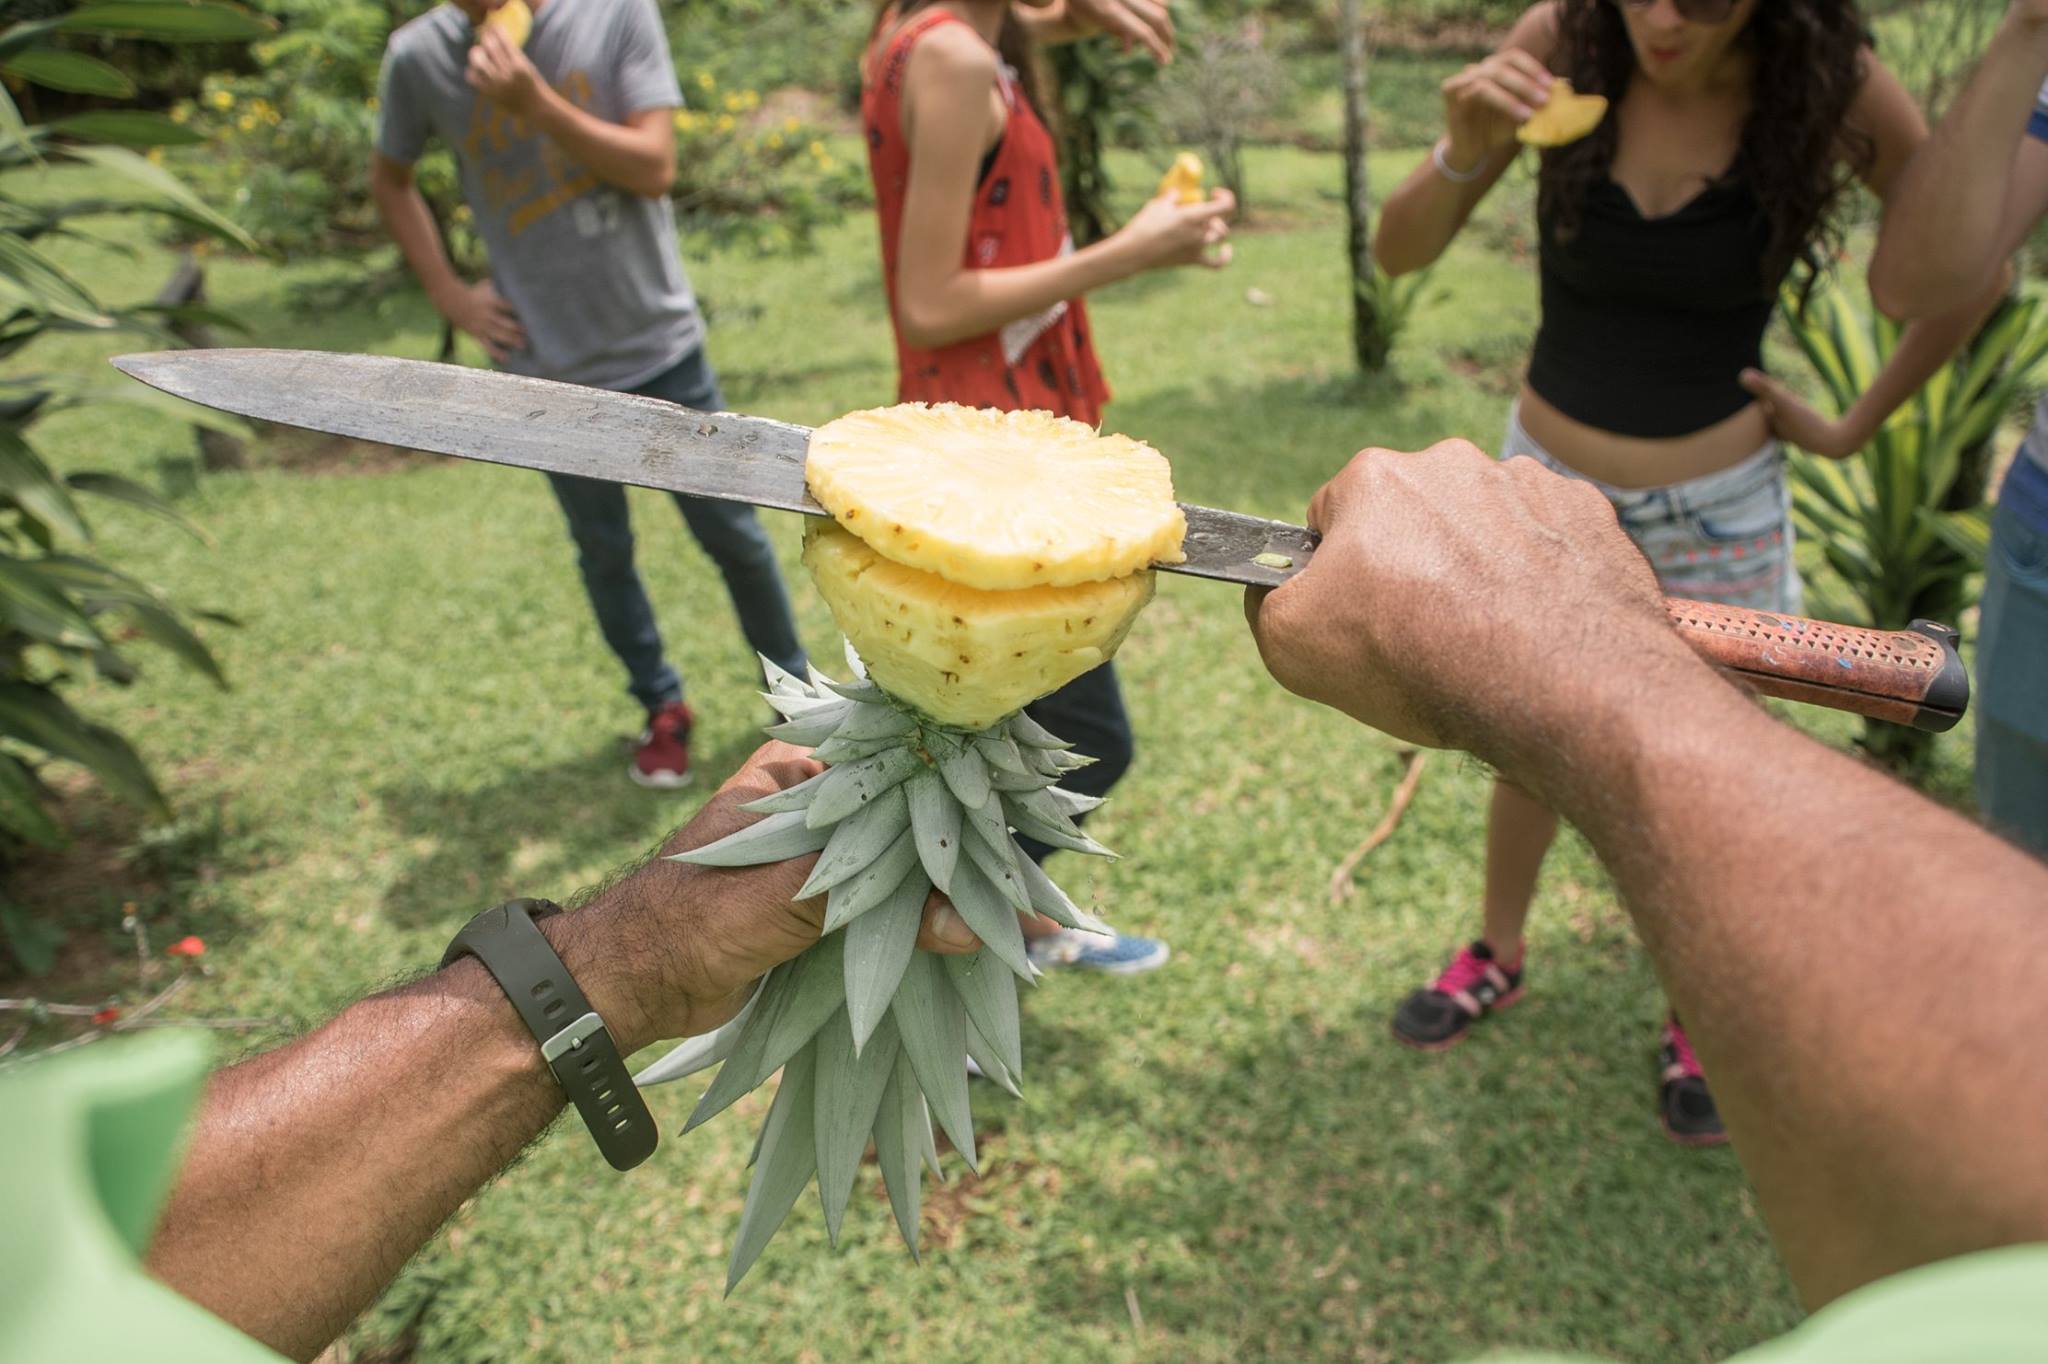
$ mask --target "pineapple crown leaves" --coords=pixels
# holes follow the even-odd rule
[[[719,1067],[683,1130],[694,1130],[775,1075],[783,1076],[758,1140],[728,1275],[728,1293],[743,1278],[815,1175],[830,1237],[836,1243],[862,1154],[872,1137],[898,1226],[915,1257],[923,1164],[939,1173],[934,1124],[973,1168],[976,1157],[966,1063],[1016,1096],[1023,1070],[1016,981],[1035,981],[1018,915],[1034,911],[1068,928],[1107,935],[1109,927],[1079,907],[1018,847],[1013,829],[1056,847],[1112,857],[1074,822],[1102,802],[1059,789],[1059,778],[1090,761],[1020,712],[976,732],[940,724],[904,705],[863,675],[849,652],[854,679],[800,678],[763,660],[768,701],[784,719],[767,732],[812,750],[825,772],[744,806],[762,820],[673,861],[731,868],[820,854],[798,897],[826,896],[820,943],[770,972],[737,1016],[714,1034],[688,1040],[635,1077],[645,1087]],[[915,949],[925,901],[936,886],[985,944],[971,955],[939,957]]]

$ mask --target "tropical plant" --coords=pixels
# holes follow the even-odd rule
[[[219,683],[220,667],[178,610],[154,587],[81,551],[96,541],[82,501],[94,497],[138,506],[193,529],[175,509],[140,484],[108,472],[55,473],[29,440],[34,423],[56,411],[110,401],[169,407],[186,419],[214,420],[118,379],[26,371],[18,366],[25,349],[52,333],[135,331],[170,343],[173,322],[229,321],[193,308],[108,306],[45,249],[51,241],[87,237],[80,221],[116,215],[155,214],[245,246],[249,239],[142,152],[191,139],[177,124],[141,111],[108,109],[34,127],[25,124],[12,97],[0,87],[0,356],[17,362],[0,384],[0,856],[25,844],[57,845],[64,839],[37,767],[50,760],[72,761],[92,771],[108,789],[162,816],[168,804],[145,764],[123,736],[72,709],[62,692],[82,668],[123,686],[138,675],[124,648],[130,638],[148,639]],[[232,5],[196,0],[181,4],[91,4],[0,29],[0,71],[17,80],[112,98],[132,93],[133,85],[111,64],[55,45],[67,33],[110,34],[179,42],[235,41],[267,30],[263,21]],[[46,963],[54,937],[18,907],[0,904],[0,941],[31,970]],[[89,181],[50,181],[39,172],[56,164],[96,171]]]
[[[1810,603],[1823,616],[1882,629],[1902,629],[1918,618],[1955,624],[1971,603],[1989,534],[1985,500],[1994,437],[2003,422],[2048,371],[2048,307],[2037,292],[2004,301],[1962,355],[1936,373],[1858,455],[1838,462],[1794,450],[1789,457],[1795,515],[1825,568],[1809,584]],[[1834,286],[1821,286],[1803,311],[1790,293],[1781,302],[1789,328],[1837,411],[1844,411],[1867,389],[1898,343],[1902,328],[1873,309],[1859,307]],[[1901,770],[1916,771],[1928,758],[1930,735],[1874,721],[1867,723],[1862,744],[1872,755]]]

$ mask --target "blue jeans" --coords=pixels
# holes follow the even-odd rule
[[[683,698],[683,678],[667,657],[650,602],[634,562],[634,542],[624,485],[569,475],[547,475],[578,550],[579,568],[602,635],[627,670],[629,692],[649,710]],[[688,528],[722,573],[750,648],[799,675],[806,666],[788,598],[770,542],[751,506],[672,494]],[[632,392],[704,411],[724,410],[715,373],[701,347]]]
[[[1079,754],[1096,759],[1096,763],[1076,770],[1059,779],[1062,788],[1087,796],[1104,797],[1128,769],[1134,759],[1134,738],[1112,663],[1106,663],[1025,707],[1026,714],[1057,736],[1072,743]],[[1053,849],[1019,834],[1017,842],[1034,861],[1042,864]]]
[[[2048,858],[2048,475],[2022,455],[2015,463],[1993,516],[1993,536],[1987,559],[1977,662],[1976,788],[1981,812],[1989,826],[2038,855]]]

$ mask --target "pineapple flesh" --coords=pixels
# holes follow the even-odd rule
[[[1517,138],[1526,145],[1549,148],[1566,146],[1590,134],[1604,120],[1609,102],[1604,96],[1577,94],[1568,78],[1553,78],[1548,102],[1518,127]]]
[[[1100,434],[1084,423],[1039,411],[1006,413],[957,405],[911,404],[849,414],[814,431],[805,469],[812,494],[842,526],[897,563],[931,572],[952,583],[992,591],[1076,584],[1124,577],[1157,563],[1179,563],[1186,519],[1173,499],[1170,468],[1159,453],[1128,437]]]
[[[814,433],[807,472],[813,493],[836,519],[808,529],[803,560],[848,640],[854,679],[796,678],[764,660],[769,703],[786,718],[767,733],[812,750],[824,773],[745,807],[764,819],[673,860],[723,868],[818,855],[798,898],[825,897],[821,942],[769,974],[742,1014],[713,1034],[688,1040],[635,1078],[650,1086],[718,1067],[685,1132],[782,1074],[760,1136],[728,1270],[728,1292],[748,1271],[813,1179],[835,1244],[870,1140],[902,1235],[916,1254],[922,1165],[938,1171],[935,1126],[971,1168],[976,1161],[967,1062],[1014,1094],[1023,1071],[1016,988],[1035,979],[1019,916],[1040,915],[1070,930],[1108,934],[1109,927],[1073,903],[1016,842],[1020,834],[1052,847],[1109,856],[1077,823],[1101,801],[1060,788],[1061,777],[1089,763],[1020,708],[1110,658],[1153,593],[1152,562],[1178,562],[1184,526],[1165,459],[1139,443],[1045,414],[906,405],[843,417]],[[936,888],[985,944],[972,956],[933,957],[914,948],[922,910]]]
[[[803,561],[839,626],[860,655],[874,681],[893,696],[942,723],[981,730],[1108,660],[1154,592],[1149,571],[1108,581],[996,591],[961,586],[929,573],[893,562],[835,524],[819,520],[806,533]]]

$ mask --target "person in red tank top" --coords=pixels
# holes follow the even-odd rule
[[[862,116],[874,186],[889,310],[898,352],[898,401],[955,402],[1007,410],[1044,409],[1098,426],[1109,395],[1094,349],[1082,295],[1102,285],[1160,266],[1228,264],[1227,219],[1236,206],[1226,191],[1191,206],[1162,194],[1110,238],[1076,250],[1069,235],[1054,144],[1033,100],[1031,45],[1106,31],[1170,60],[1172,31],[1164,0],[885,0],[863,63]],[[1032,716],[1097,761],[1066,781],[1083,794],[1103,796],[1129,766],[1135,746],[1113,667],[1106,664],[1026,708]],[[1041,966],[1076,965],[1123,974],[1152,969],[1167,960],[1166,944],[1133,936],[1107,941],[1026,917],[1031,954]],[[1024,843],[1040,861],[1051,849]]]

